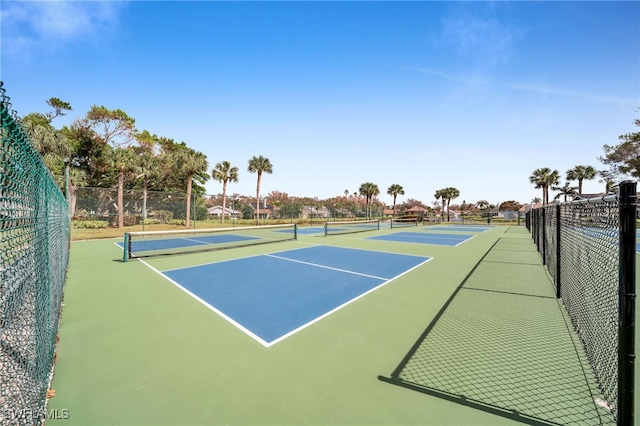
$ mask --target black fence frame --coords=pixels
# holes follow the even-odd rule
[[[562,286],[561,273],[563,263],[561,247],[563,242],[561,219],[564,211],[562,207],[584,204],[609,203],[617,203],[618,219],[618,259],[619,263],[618,286],[618,296],[617,399],[614,406],[614,415],[619,425],[634,425],[634,382],[635,360],[635,323],[636,267],[636,240],[637,194],[635,181],[625,181],[620,184],[620,194],[611,195],[546,206],[532,210],[527,214],[526,223],[537,246],[543,262],[553,280],[556,290],[556,297],[563,298],[561,290]],[[569,309],[569,316],[574,318],[574,313]]]

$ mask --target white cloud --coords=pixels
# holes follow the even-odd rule
[[[447,19],[443,22],[442,39],[444,43],[452,47],[455,52],[460,56],[474,61],[492,65],[503,63],[511,57],[514,43],[514,37],[511,31],[496,18],[481,18],[467,15]]]
[[[536,84],[524,84],[509,82],[499,82],[484,78],[478,77],[473,75],[467,76],[461,76],[443,72],[438,70],[427,68],[417,68],[416,71],[449,81],[460,83],[467,86],[494,87],[519,91],[534,93],[549,96],[559,96],[575,98],[597,102],[627,104],[634,104],[637,102],[631,98],[625,98],[581,91],[577,90],[559,89],[548,85]]]
[[[99,1],[2,1],[0,8],[2,31],[2,46],[3,54],[18,54],[27,55],[35,51],[55,51],[57,47],[61,47],[73,41],[98,34],[115,25],[118,19],[123,3],[119,2]]]

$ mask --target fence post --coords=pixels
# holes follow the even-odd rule
[[[556,298],[561,298],[561,234],[562,236],[561,227],[561,206],[558,202],[556,205],[556,267],[555,276],[556,294]]]
[[[130,237],[128,232],[124,232],[123,251],[123,260],[122,258],[123,263],[127,262],[129,260],[130,242]]]
[[[635,352],[635,284],[636,266],[635,262],[636,256],[636,216],[637,202],[636,181],[625,181],[620,184],[619,214],[620,218],[620,238],[619,311],[618,380],[618,402],[617,406],[618,412],[617,420],[620,425],[634,425],[634,374]]]
[[[547,264],[546,259],[546,227],[547,229],[546,222],[546,212],[547,208],[546,206],[542,207],[541,221],[540,225],[542,228],[542,236],[541,240],[542,248],[542,264],[545,265]]]

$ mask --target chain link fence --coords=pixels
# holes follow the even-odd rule
[[[46,399],[54,362],[55,347],[69,255],[70,225],[67,202],[20,123],[0,82],[2,146],[0,152],[0,423],[4,425],[40,424],[44,420]]]
[[[579,336],[604,398],[602,404],[610,408],[619,424],[631,424],[633,420],[635,339],[635,286],[637,194],[635,182],[630,181],[621,183],[621,194],[558,204],[532,210],[530,219],[531,233],[554,284],[557,297],[561,299],[570,317],[572,325]]]

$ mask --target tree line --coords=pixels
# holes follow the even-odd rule
[[[604,192],[608,194],[617,192],[617,182],[629,177],[635,179],[640,178],[640,131],[620,135],[618,138],[620,142],[616,145],[605,144],[603,148],[604,154],[597,159],[609,168],[605,170],[596,170],[594,166],[584,165],[578,165],[566,171],[564,184],[560,187],[560,174],[558,170],[552,170],[547,167],[535,169],[529,177],[529,181],[538,189],[542,189],[542,198],[537,198],[532,201],[545,205],[549,203],[549,190],[559,191],[554,200],[562,198],[565,202],[572,198],[583,195],[583,180],[593,180],[598,176],[605,185]],[[640,119],[635,119],[633,124],[640,127]],[[577,181],[577,186],[571,184],[572,181]]]
[[[206,155],[189,147],[185,141],[177,142],[172,139],[154,134],[147,130],[137,130],[134,119],[122,110],[93,105],[85,115],[74,120],[71,125],[56,129],[52,123],[58,117],[66,115],[73,108],[70,104],[58,98],[51,98],[45,102],[53,109],[46,113],[30,113],[20,120],[61,189],[68,183],[69,199],[73,210],[76,188],[81,187],[117,188],[117,227],[123,228],[123,194],[125,189],[142,189],[145,198],[149,190],[172,192],[186,192],[186,226],[190,226],[191,194],[205,195],[204,183],[211,177],[226,184],[237,180],[237,168],[224,161],[217,164],[209,175]],[[260,155],[249,159],[247,170],[257,175],[256,204],[259,198],[259,191],[262,173],[272,173],[273,167],[268,159]]]
[[[60,187],[68,189],[71,208],[73,212],[77,187],[117,188],[117,227],[124,227],[123,194],[125,190],[134,189],[142,190],[144,199],[149,191],[186,192],[186,227],[190,224],[192,193],[203,197],[205,192],[204,185],[210,177],[222,184],[222,207],[226,210],[228,185],[239,181],[239,168],[226,161],[217,162],[209,173],[207,155],[188,146],[186,142],[156,135],[148,130],[137,130],[135,119],[122,110],[93,105],[85,115],[76,119],[68,126],[56,129],[53,124],[55,120],[73,110],[70,104],[58,98],[51,98],[45,102],[52,110],[46,113],[32,112],[21,119],[22,123]],[[345,190],[345,195],[321,201],[304,196],[295,201],[280,199],[272,193],[270,198],[272,205],[284,208],[285,212],[291,214],[300,210],[300,202],[305,201],[315,208],[326,205],[338,216],[346,211],[356,214],[362,209],[366,217],[382,216],[385,206],[377,198],[380,193],[379,186],[371,182],[363,182],[355,193]],[[258,154],[247,161],[247,171],[257,175],[254,212],[257,224],[260,214],[260,188],[263,174],[273,174],[273,166],[268,158]],[[393,216],[399,206],[401,212],[413,207],[421,207],[428,211],[433,209],[417,200],[411,199],[397,207],[397,197],[406,193],[400,184],[392,184],[387,189],[387,194],[393,197]],[[461,193],[455,188],[444,188],[435,192],[436,204],[441,200],[443,209]],[[476,204],[484,208],[485,201],[481,200]],[[224,213],[221,218],[224,223]]]
[[[192,193],[203,198],[205,193],[204,184],[211,178],[221,183],[223,212],[227,205],[228,184],[238,182],[240,169],[226,161],[217,162],[210,172],[206,155],[188,146],[186,142],[157,135],[149,131],[136,129],[135,119],[119,109],[109,109],[103,106],[93,105],[85,115],[76,119],[68,126],[57,129],[52,125],[55,119],[73,110],[70,104],[58,98],[51,98],[45,102],[52,109],[48,113],[29,113],[21,121],[57,182],[63,189],[68,176],[69,201],[72,211],[77,187],[117,188],[117,227],[123,227],[123,193],[125,189],[140,189],[146,198],[147,191],[186,192],[186,226],[190,225]],[[579,165],[567,171],[565,184],[560,186],[560,173],[547,167],[536,169],[529,177],[529,181],[542,190],[542,199],[533,199],[547,205],[549,201],[549,189],[559,192],[554,199],[573,197],[582,193],[582,183],[599,175],[606,183],[606,192],[614,191],[615,179],[623,176],[640,177],[640,132],[620,135],[618,145],[604,145],[605,154],[599,158],[610,169],[598,171],[592,166]],[[323,200],[307,197],[290,200],[272,194],[268,195],[272,205],[283,209],[290,215],[301,209],[300,203],[317,208],[325,204],[334,214],[349,211],[355,214],[361,210],[367,218],[381,216],[386,206],[377,199],[381,189],[373,182],[363,182],[355,192],[344,190],[345,195]],[[254,215],[257,224],[260,216],[260,190],[263,174],[273,174],[273,165],[268,158],[258,155],[248,159],[246,171],[256,175],[256,185]],[[434,212],[432,208],[415,199],[410,199],[398,206],[396,197],[406,194],[402,186],[394,182],[385,192],[393,198],[392,215],[402,213],[417,206],[428,212]],[[461,195],[457,188],[447,187],[434,191],[435,207],[440,206],[442,215],[446,208],[448,221],[452,201]],[[473,203],[462,202],[461,210],[484,210],[493,206],[484,199]],[[513,208],[520,206],[516,201],[504,203]],[[577,181],[577,186],[572,186],[571,181]],[[635,124],[640,126],[640,119]]]

